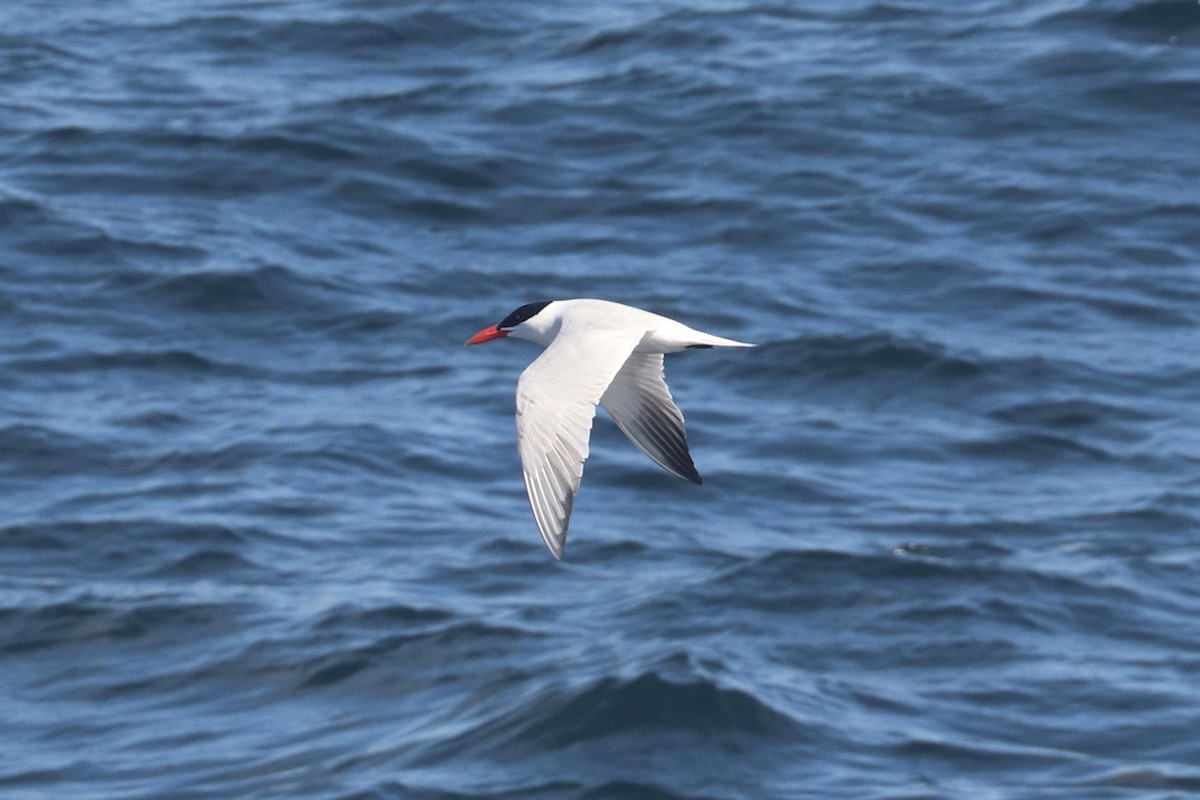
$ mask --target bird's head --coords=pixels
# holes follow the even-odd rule
[[[480,344],[491,340],[510,336],[535,342],[545,344],[549,338],[553,338],[554,326],[558,320],[556,315],[549,313],[542,313],[547,307],[552,305],[554,301],[539,301],[520,306],[497,324],[484,328],[466,341],[465,346]]]

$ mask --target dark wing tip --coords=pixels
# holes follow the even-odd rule
[[[638,443],[653,459],[670,472],[694,483],[701,484],[703,480],[696,468],[690,454],[682,424],[661,413],[661,409],[647,405],[637,420],[636,428],[642,435]]]
[[[681,477],[695,484],[700,485],[704,483],[703,479],[689,457],[685,462],[675,461],[671,463],[675,472]]]

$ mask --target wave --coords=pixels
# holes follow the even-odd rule
[[[700,793],[684,793],[669,790],[658,784],[641,781],[610,781],[586,789],[580,795],[583,800],[714,800],[722,795],[710,794],[711,789]]]
[[[222,549],[209,549],[205,548],[177,558],[149,573],[152,577],[197,579],[204,577],[218,577],[222,579],[235,580],[240,573],[261,572],[264,567],[241,555]]]
[[[540,690],[534,697],[521,699],[512,709],[493,716],[452,738],[433,744],[424,759],[435,763],[451,757],[482,755],[508,757],[557,751],[594,742],[654,740],[660,748],[666,741],[704,741],[707,747],[742,748],[756,741],[791,741],[804,732],[801,723],[745,690],[726,687],[711,678],[695,677],[685,680],[668,679],[654,670],[628,678],[604,677],[571,690],[557,688]]]
[[[290,17],[268,18],[257,15],[228,14],[190,15],[145,28],[157,36],[175,38],[178,47],[198,50],[206,56],[220,52],[225,59],[236,59],[243,55],[253,55],[257,61],[265,54],[310,56],[315,50],[353,61],[384,59],[391,63],[398,50],[411,47],[423,50],[460,47],[481,37],[498,36],[516,32],[511,15],[482,13],[456,14],[427,9],[410,10],[402,6],[387,14],[366,14],[309,19]]]
[[[888,605],[904,594],[905,587],[919,583],[926,593],[947,595],[972,604],[972,587],[989,587],[982,596],[988,602],[995,593],[1016,597],[1046,598],[1069,597],[1111,602],[1119,595],[1132,602],[1138,596],[1134,586],[1100,586],[1087,575],[1066,574],[1033,566],[1014,565],[1003,560],[1008,551],[988,539],[966,552],[954,552],[945,547],[910,546],[887,552],[855,553],[830,550],[780,549],[755,558],[749,558],[691,589],[691,602],[708,607],[738,607],[783,614],[802,609],[807,612],[865,605]]]
[[[808,383],[853,383],[860,386],[883,382],[904,381],[907,387],[914,381],[944,384],[971,380],[986,374],[990,363],[970,355],[953,353],[944,346],[933,342],[901,337],[888,332],[875,332],[870,334],[810,335],[762,343],[749,362],[765,359],[772,362],[772,368],[765,371],[761,363],[738,363],[732,360],[722,360],[715,365],[716,369],[736,373],[736,378],[757,380],[798,379]]]
[[[164,350],[122,350],[111,352],[74,352],[57,356],[17,359],[7,362],[9,368],[23,372],[60,375],[66,373],[107,371],[111,370],[154,371],[173,373],[195,373],[244,377],[254,371],[240,365],[218,362],[188,350],[180,349]]]
[[[1146,2],[1136,2],[1119,9],[1104,8],[1106,4],[1086,4],[1074,9],[1048,15],[1041,21],[1044,25],[1078,31],[1081,24],[1128,40],[1160,44],[1196,41],[1200,36],[1200,16],[1193,5],[1172,0],[1150,0]]]
[[[421,784],[388,780],[368,789],[356,790],[348,794],[338,795],[333,800],[529,800],[534,797],[540,800],[550,800],[554,798],[579,796],[586,788],[584,784],[555,778],[521,781],[519,786],[512,788],[499,788],[494,779],[474,790],[463,788],[458,774],[449,774],[439,781]],[[604,800],[641,800],[639,795],[603,795]],[[648,795],[646,800],[657,800],[656,796]]]
[[[1120,461],[1128,462],[1160,459],[1162,454],[1146,447],[1153,439],[1153,423],[1159,417],[1148,411],[1115,401],[1107,402],[1078,397],[1067,397],[1002,404],[989,410],[988,416],[1005,426],[999,434],[951,442],[948,446],[971,457],[1029,460],[1037,462],[1067,459],[1079,459],[1096,464]]]
[[[1141,423],[1155,419],[1153,414],[1131,407],[1085,398],[1067,398],[1038,401],[1025,401],[995,409],[990,414],[994,418],[1007,423],[1050,429],[1085,429],[1111,426],[1120,423]]]
[[[660,15],[651,21],[642,21],[636,26],[590,31],[584,40],[567,44],[559,53],[559,57],[601,56],[607,59],[624,55],[636,55],[648,49],[653,52],[672,51],[687,51],[706,52],[728,45],[731,39],[717,28],[710,26],[712,15],[697,11],[677,12]]]
[[[520,780],[518,786],[512,788],[498,787],[494,779],[474,790],[461,787],[458,773],[450,773],[428,785],[388,781],[372,788],[337,797],[336,800],[519,800],[567,798],[577,798],[581,800],[715,800],[742,797],[741,793],[726,794],[714,793],[712,787],[696,793],[673,791],[660,784],[644,780],[614,780],[595,783],[567,780],[560,777],[552,779]]]
[[[488,209],[475,199],[454,198],[432,195],[423,188],[415,188],[391,178],[385,179],[352,175],[336,179],[326,190],[326,200],[341,211],[374,218],[381,214],[409,216],[432,221],[462,223],[483,221],[488,218]]]
[[[532,704],[528,721],[513,735],[513,743],[522,746],[560,748],[579,741],[628,734],[640,735],[650,732],[678,731],[720,738],[764,738],[789,737],[799,732],[800,726],[795,720],[744,690],[724,687],[709,678],[677,683],[653,671],[628,679],[604,678],[568,695],[551,694]]]
[[[374,669],[399,658],[412,665],[409,678],[415,682],[455,680],[457,673],[452,661],[498,657],[541,637],[538,633],[518,627],[458,620],[427,630],[431,614],[418,612],[409,623],[397,627],[405,632],[395,633],[396,626],[382,636],[360,629],[349,631],[348,635],[356,640],[366,637],[365,642],[339,647],[315,658],[310,654],[298,668],[297,687],[301,689],[324,689],[364,673],[362,680],[386,694],[392,678],[387,668]],[[338,630],[339,637],[347,635],[346,631]]]
[[[350,293],[348,288],[329,279],[310,278],[282,265],[268,265],[239,271],[198,270],[166,276],[154,273],[124,273],[108,281],[108,286],[117,291],[134,294],[144,301],[151,301],[173,310],[209,314],[301,314],[315,311],[344,312]]]
[[[1101,511],[1086,510],[1079,513],[1063,513],[1060,508],[1047,509],[1045,516],[977,519],[965,521],[947,521],[940,519],[897,522],[858,522],[859,526],[866,530],[911,536],[917,533],[925,540],[935,540],[939,542],[968,542],[982,554],[1000,557],[1010,554],[1010,548],[1003,543],[1015,543],[1026,537],[1038,540],[1046,540],[1057,535],[1073,533],[1093,537],[1112,533],[1116,538],[1103,538],[1101,548],[1111,551],[1113,557],[1129,555],[1128,547],[1154,549],[1155,544],[1139,543],[1124,536],[1129,530],[1156,536],[1183,536],[1200,526],[1200,515],[1175,506],[1176,496],[1166,493],[1159,497],[1137,504]],[[1195,501],[1185,496],[1185,505]]]
[[[20,374],[51,376],[105,372],[145,372],[183,376],[193,379],[234,379],[268,381],[273,383],[322,387],[342,387],[379,381],[425,381],[450,374],[453,368],[440,364],[406,366],[376,366],[283,369],[209,357],[187,349],[178,348],[162,350],[123,349],[110,352],[73,352],[52,356],[13,359],[3,363],[18,386]],[[166,412],[149,412],[119,419],[118,423],[126,427],[167,429],[189,424],[188,418]],[[344,319],[352,330],[356,325],[353,315]]]
[[[1097,464],[1110,463],[1118,460],[1118,454],[1110,449],[1084,442],[1080,437],[1041,432],[1014,432],[992,437],[954,442],[950,446],[964,456],[971,458],[1012,460],[1033,462],[1041,468],[1053,461],[1080,460]]]
[[[115,607],[100,603],[80,600],[52,603],[35,607],[0,607],[0,625],[3,629],[1,652],[10,654],[49,650],[61,647],[72,648],[94,643],[136,639],[183,640],[194,636],[199,637],[218,628],[232,615],[241,610],[221,603],[192,603],[150,602],[130,608]],[[86,678],[80,677],[81,682],[93,685]]]
[[[304,191],[323,182],[327,166],[322,159],[305,169],[304,159],[280,158],[285,168],[260,155],[256,160],[218,136],[209,147],[188,147],[188,135],[177,138],[137,130],[103,131],[84,129],[88,139],[74,158],[77,166],[74,172],[62,173],[57,153],[61,146],[51,137],[39,135],[38,151],[28,157],[41,189],[63,197],[93,192],[114,197],[133,196],[195,196],[213,200]],[[91,243],[87,238],[77,236],[61,243],[49,236],[43,236],[34,244],[50,255],[87,255],[80,245]],[[184,255],[195,254],[186,244],[181,244]],[[95,236],[98,245],[104,245],[104,238]]]
[[[110,463],[107,454],[110,449],[96,439],[65,432],[48,426],[29,424],[15,424],[0,428],[0,471],[27,478],[40,478],[103,470]]]
[[[955,378],[972,377],[981,373],[984,366],[969,357],[951,354],[945,346],[932,342],[900,337],[887,331],[855,335],[813,335],[762,344],[781,357],[796,371],[836,378],[855,378],[884,371],[915,372],[937,377]]]
[[[131,542],[145,542],[185,544],[195,546],[230,548],[244,546],[251,537],[262,538],[266,533],[260,530],[238,529],[216,523],[197,523],[148,518],[113,518],[85,520],[79,519],[11,525],[0,529],[0,534],[8,546],[19,546],[37,549],[85,550],[91,545],[116,537]]]
[[[113,420],[114,424],[134,430],[151,430],[164,431],[183,428],[191,424],[193,420],[181,414],[163,410],[148,410],[117,418]]]
[[[207,256],[208,251],[191,243],[120,234],[105,226],[55,208],[50,204],[29,198],[9,196],[0,201],[0,225],[10,229],[15,249],[25,254],[64,261],[85,280],[94,281],[95,272],[89,268],[101,263],[107,269],[114,264],[163,263],[193,263]]]
[[[797,397],[817,397],[833,392],[838,399],[867,397],[879,402],[912,404],[931,403],[942,408],[951,403],[957,411],[973,407],[980,413],[990,414],[998,404],[1015,405],[1010,396],[1020,397],[1027,403],[1033,388],[1041,395],[1079,395],[1093,390],[1097,395],[1142,397],[1147,379],[1158,387],[1157,398],[1168,399],[1168,392],[1190,397],[1199,370],[1172,359],[1172,350],[1163,348],[1162,357],[1105,364],[1081,349],[1064,349],[1060,352],[998,355],[968,350],[955,350],[939,342],[885,331],[865,334],[808,335],[763,343],[745,358],[716,360],[711,370],[743,386],[775,396],[791,391]],[[1127,432],[1134,421],[1126,420]]]
[[[396,603],[380,606],[367,607],[351,603],[342,603],[323,612],[315,622],[313,627],[317,630],[339,631],[364,630],[392,631],[399,627],[447,622],[453,618],[453,614],[446,610],[428,606],[414,606]]]
[[[955,741],[922,736],[908,738],[891,748],[894,755],[904,763],[928,761],[941,761],[954,764],[956,769],[967,770],[984,770],[1007,769],[1030,771],[1047,768],[1061,763],[1064,754],[1058,749],[1026,747],[987,740],[978,741],[970,739]]]
[[[1083,789],[1090,793],[1104,793],[1118,791],[1122,793],[1149,793],[1186,796],[1200,795],[1200,775],[1190,763],[1190,754],[1184,754],[1179,764],[1166,766],[1162,765],[1130,766],[1115,769],[1108,768],[1094,778],[1072,781],[1068,785]]]

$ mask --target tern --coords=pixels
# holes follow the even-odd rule
[[[506,337],[534,342],[545,349],[521,374],[516,389],[516,421],[519,453],[529,502],[541,536],[555,559],[563,558],[571,511],[589,452],[589,438],[597,404],[602,405],[625,435],[653,461],[668,472],[698,484],[703,483],[688,451],[683,416],[673,400],[664,378],[664,354],[690,349],[755,346],[692,329],[681,322],[631,306],[598,299],[572,299],[534,302],[522,305],[496,324],[479,331],[466,342],[468,346]]]

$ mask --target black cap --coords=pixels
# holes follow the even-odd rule
[[[548,300],[529,303],[521,306],[515,310],[502,320],[497,326],[501,330],[511,330],[532,317],[538,313],[553,301]]]

